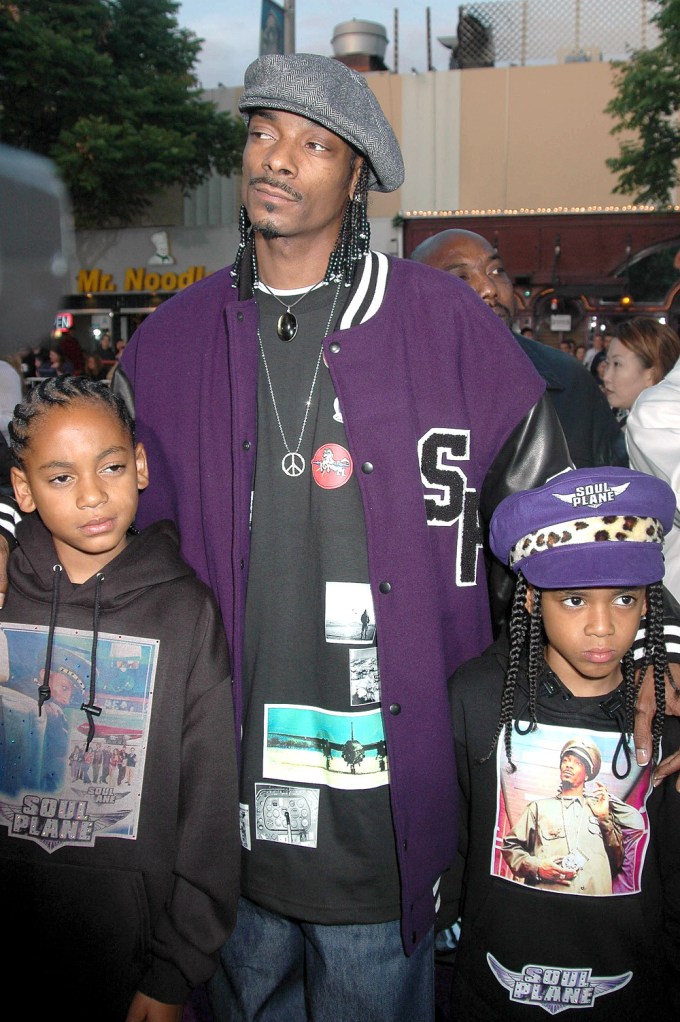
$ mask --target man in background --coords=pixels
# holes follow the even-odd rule
[[[548,395],[560,420],[574,465],[578,468],[605,465],[628,466],[624,436],[597,384],[576,359],[522,334],[512,333],[516,340],[546,382]],[[478,233],[460,229],[448,229],[421,242],[411,254],[411,259],[448,272],[464,280],[511,330],[517,314],[516,298],[513,286],[496,248]]]

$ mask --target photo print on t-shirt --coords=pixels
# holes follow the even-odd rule
[[[652,789],[650,768],[633,764],[624,779],[616,778],[612,766],[620,739],[618,732],[608,732],[542,724],[525,733],[512,732],[512,751],[516,772],[508,772],[503,742],[498,742],[497,759],[498,792],[495,837],[490,857],[490,873],[536,891],[572,895],[607,896],[636,893],[640,891],[642,867],[650,834],[645,802]]]
[[[372,647],[348,650],[349,660],[350,682],[350,700],[351,706],[380,703],[380,680],[378,662],[377,647]]]
[[[298,845],[316,848],[318,839],[318,827],[319,793],[317,789],[279,785],[255,783],[255,822],[257,839]]]
[[[338,789],[355,790],[378,787],[389,783],[388,760],[381,713],[379,709],[358,713],[331,712],[318,707],[281,704],[264,704],[264,723],[263,776],[300,783],[324,784]]]
[[[246,803],[239,803],[239,823],[241,843],[243,848],[247,850],[251,850],[250,823],[250,806]]]
[[[325,599],[325,638],[328,643],[363,643],[367,645],[373,644],[375,636],[375,623],[371,591],[369,583],[335,582],[327,581]]]

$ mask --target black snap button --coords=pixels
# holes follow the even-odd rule
[[[245,440],[242,445],[244,450],[246,450],[246,451],[250,449],[251,445],[250,441],[246,440]]]
[[[400,714],[401,710],[401,706],[397,703],[392,703],[389,708],[391,714],[396,716]]]
[[[384,581],[379,584],[379,591],[384,594],[390,593],[392,587],[390,582]]]
[[[373,472],[374,468],[373,464],[370,462],[365,462],[362,466],[362,470],[365,474],[369,474]]]
[[[339,353],[341,349],[340,343],[336,342],[332,342],[329,347],[330,351],[335,354]]]
[[[237,315],[237,319],[240,323],[241,322],[244,320],[244,316],[243,312],[238,312]]]

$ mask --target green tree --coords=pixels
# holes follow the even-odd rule
[[[618,121],[611,133],[631,132],[633,137],[620,142],[619,156],[608,159],[606,164],[619,177],[614,192],[633,196],[637,202],[653,204],[661,209],[670,205],[671,190],[680,182],[677,163],[680,158],[680,128],[676,119],[680,106],[680,0],[656,0],[657,9],[651,19],[660,29],[660,43],[655,49],[634,52],[629,61],[615,63],[615,85],[618,93],[605,109]]]
[[[69,190],[78,227],[101,227],[131,222],[147,209],[154,196],[174,185],[191,190],[215,172],[228,176],[239,168],[245,130],[241,121],[204,99],[194,69],[203,43],[193,32],[179,27],[176,16],[180,4],[171,0],[0,0],[0,137],[4,143],[45,155],[55,161]]]

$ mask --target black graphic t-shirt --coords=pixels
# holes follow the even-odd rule
[[[563,1020],[633,1020],[653,1008],[654,1019],[670,1022],[680,1011],[680,949],[677,936],[680,906],[676,849],[680,840],[680,806],[673,776],[653,789],[650,767],[637,767],[633,754],[627,759],[615,709],[621,690],[602,696],[575,696],[547,667],[538,677],[537,727],[529,729],[526,711],[528,692],[524,670],[520,670],[515,705],[517,724],[511,735],[513,770],[509,770],[503,738],[488,757],[498,716],[507,658],[501,642],[459,669],[449,687],[461,794],[462,846],[467,849],[463,884],[459,885],[460,941],[456,952],[451,1004],[454,1017],[502,1022],[558,1015]],[[665,719],[663,743],[667,752],[679,748],[680,720],[670,716]]]
[[[244,652],[245,701],[241,812],[244,894],[262,906],[295,917],[323,923],[369,923],[399,918],[400,911],[398,878],[389,803],[389,760],[383,734],[376,643],[376,625],[368,580],[363,512],[339,405],[322,356],[313,390],[312,382],[336,293],[334,285],[315,290],[294,307],[300,329],[292,342],[281,342],[276,335],[276,321],[284,310],[274,298],[259,290],[260,330],[269,376],[265,371],[261,353],[258,389],[258,454],[252,512],[252,537]],[[288,451],[301,453],[306,463],[300,476],[286,476],[281,462]],[[341,287],[332,317],[335,323],[345,297]],[[311,390],[311,402],[301,441],[300,435]]]

